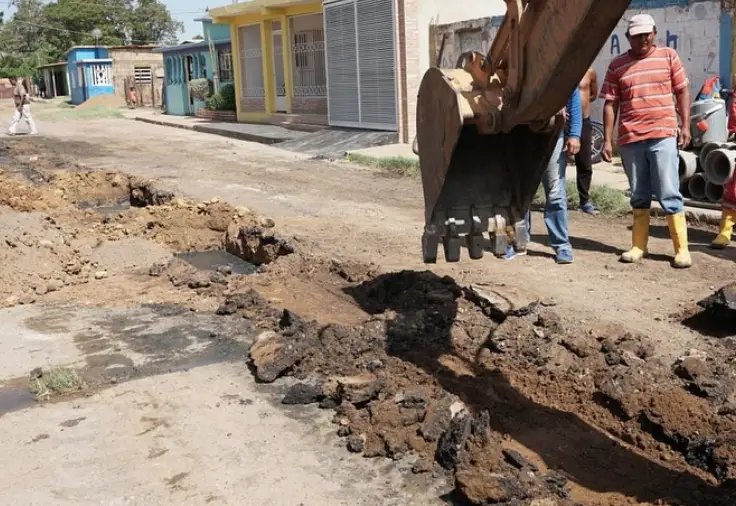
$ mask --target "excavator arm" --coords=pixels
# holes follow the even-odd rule
[[[460,259],[462,246],[467,247],[471,259],[482,258],[486,245],[486,233],[490,238],[492,252],[499,254],[505,252],[509,239],[521,245],[525,242],[524,216],[529,207],[564,126],[562,111],[570,96],[594,60],[629,5],[630,0],[506,0],[507,13],[487,55],[471,52],[463,54],[455,69],[430,68],[425,74],[419,89],[417,117],[417,141],[425,203],[425,228],[422,241],[423,258],[426,263],[435,263],[442,242],[446,261],[455,262]]]

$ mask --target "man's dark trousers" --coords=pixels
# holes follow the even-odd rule
[[[580,208],[590,201],[590,191],[593,171],[592,164],[592,125],[590,117],[583,119],[581,136],[580,140],[581,144],[580,150],[575,156],[575,160],[577,176],[577,185],[580,201]]]

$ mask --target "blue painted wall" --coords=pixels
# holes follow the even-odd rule
[[[70,95],[72,104],[78,105],[91,98],[102,95],[114,94],[114,86],[111,81],[110,85],[100,86],[96,86],[92,85],[93,81],[91,67],[89,64],[80,63],[81,60],[98,59],[105,59],[109,58],[109,53],[106,47],[79,47],[70,49],[67,53],[67,70],[69,74],[70,84]],[[112,62],[102,64],[112,68]],[[83,73],[84,79],[81,78]]]
[[[192,115],[198,108],[202,108],[206,105],[204,101],[194,101],[194,104],[190,104],[188,84],[189,78],[186,65],[187,57],[192,57],[192,79],[206,77],[211,81],[213,76],[213,68],[207,44],[199,43],[195,44],[185,44],[160,50],[164,57],[165,99],[167,113],[173,115]],[[216,42],[215,51],[230,51],[230,42]],[[232,81],[220,81],[220,86]]]
[[[209,20],[202,20],[203,34],[206,40],[221,41],[226,41],[230,40],[230,26],[226,24],[216,24]]]

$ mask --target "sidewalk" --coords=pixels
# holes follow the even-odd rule
[[[147,123],[186,129],[223,136],[245,141],[256,142],[264,144],[275,144],[297,139],[309,134],[307,132],[288,129],[275,125],[221,122],[208,120],[191,116],[175,116],[167,115],[150,110],[136,110],[123,112],[126,118]]]

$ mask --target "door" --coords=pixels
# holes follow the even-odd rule
[[[187,55],[185,59],[185,67],[184,71],[185,77],[185,81],[184,83],[186,96],[188,97],[189,106],[189,110],[190,114],[194,114],[194,101],[189,84],[193,78],[193,60],[191,55]]]
[[[284,74],[283,59],[282,26],[280,21],[272,21],[272,28],[273,64],[274,83],[275,89],[275,108],[276,112],[286,112],[286,86]]]
[[[324,13],[328,90],[329,125],[391,131],[398,129],[397,104],[394,0],[326,0],[324,7]]]

